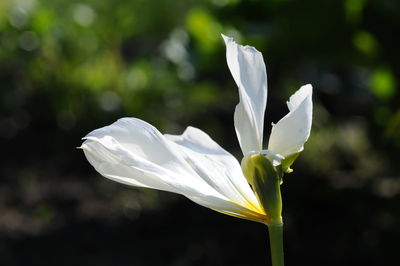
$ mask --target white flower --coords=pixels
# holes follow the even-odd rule
[[[201,205],[232,216],[262,222],[267,221],[267,215],[245,177],[238,161],[201,130],[193,127],[188,127],[182,135],[164,135],[151,125],[137,118],[123,118],[110,125],[93,131],[83,138],[84,142],[81,146],[88,160],[100,174],[115,181],[129,185],[167,191],[181,194]],[[302,151],[304,145],[310,134],[312,115],[312,85],[302,86],[288,101],[289,113],[273,126],[269,140],[268,150],[262,151],[264,114],[266,106],[267,92],[267,76],[262,54],[252,47],[238,45],[230,38],[223,36],[227,49],[227,61],[231,72],[239,88],[240,101],[236,108],[234,115],[235,128],[244,157],[255,153],[269,155],[275,166],[286,158],[297,154]]]

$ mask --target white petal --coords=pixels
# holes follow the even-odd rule
[[[228,198],[241,205],[262,213],[262,209],[242,172],[240,164],[231,154],[226,151],[215,142],[205,133],[199,129],[192,127],[188,127],[182,135],[164,135],[170,140],[176,143],[179,149],[187,161],[204,181],[220,193]]]
[[[231,38],[223,35],[227,50],[226,52],[227,62],[232,75],[239,89],[240,101],[235,110],[234,117],[235,128],[243,154],[246,155],[248,152],[262,149],[264,115],[266,106],[267,94],[267,77],[266,70],[262,54],[253,47],[239,45]]]
[[[223,212],[231,212],[241,216],[244,213],[253,213],[220,193],[204,181],[197,173],[187,162],[180,152],[175,149],[177,145],[173,142],[168,140],[155,128],[149,124],[141,120],[133,118],[123,118],[109,126],[104,127],[93,131],[86,136],[82,148],[88,160],[100,174],[115,181],[130,185],[151,188],[173,192],[181,194],[201,205]]]
[[[287,105],[290,111],[287,115],[280,120],[277,124],[273,125],[269,141],[268,150],[278,153],[286,157],[292,154],[302,151],[304,143],[306,142],[310,134],[312,122],[312,86],[309,84],[301,87],[296,93],[291,96]]]

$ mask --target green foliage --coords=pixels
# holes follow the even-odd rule
[[[379,68],[374,71],[370,77],[370,81],[369,79],[371,89],[374,94],[379,98],[383,100],[390,100],[394,96],[396,89],[395,79],[391,71],[386,68]]]

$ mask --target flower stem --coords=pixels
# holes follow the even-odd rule
[[[275,266],[284,266],[284,262],[283,241],[283,223],[279,223],[281,224],[273,224],[267,225],[269,230],[270,250],[271,248],[272,265]]]

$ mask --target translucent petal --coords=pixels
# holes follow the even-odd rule
[[[278,153],[286,157],[299,152],[302,151],[304,143],[306,142],[310,134],[312,122],[312,86],[309,84],[301,87],[296,93],[291,96],[287,105],[290,111],[287,115],[280,120],[277,124],[273,125],[269,141],[268,150]]]
[[[235,128],[243,154],[246,155],[248,152],[262,149],[264,115],[266,106],[267,94],[267,77],[265,64],[261,53],[253,47],[239,45],[231,38],[223,35],[227,50],[226,52],[227,62],[232,75],[239,89],[239,93],[240,101],[235,110],[234,117]]]
[[[82,148],[88,160],[100,174],[115,181],[130,185],[151,188],[173,192],[181,194],[201,205],[223,212],[230,212],[239,214],[245,212],[252,213],[254,212],[220,193],[201,178],[197,173],[176,148],[177,144],[167,139],[155,128],[149,124],[141,120],[133,118],[123,118],[109,126],[104,127],[93,131],[86,136]]]
[[[176,143],[185,160],[189,163],[202,179],[220,193],[233,201],[256,211],[263,212],[254,194],[244,176],[241,167],[239,163],[231,154],[226,151],[215,142],[205,133],[199,129],[192,127],[188,127],[182,135],[164,135],[170,140]]]

